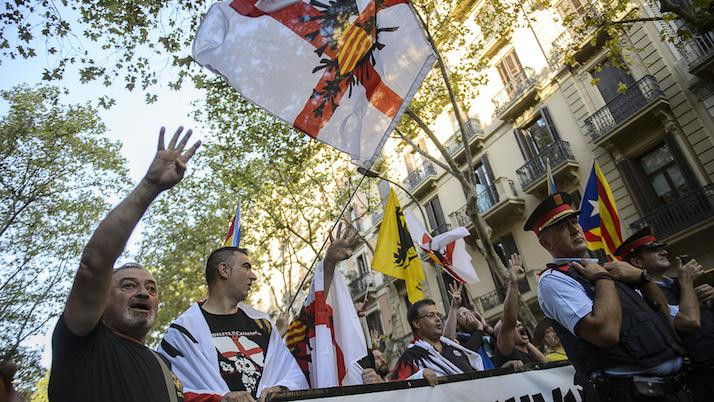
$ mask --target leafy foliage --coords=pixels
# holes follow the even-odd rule
[[[63,106],[59,101],[60,91],[51,87],[18,87],[0,94],[10,105],[8,113],[0,119],[0,251],[0,349],[17,353],[15,359],[19,368],[18,377],[22,385],[34,384],[40,368],[38,363],[40,350],[24,347],[23,342],[43,329],[48,320],[59,314],[74,268],[78,265],[82,247],[96,222],[110,208],[103,194],[120,192],[127,185],[125,161],[119,154],[119,145],[103,138],[105,128],[92,107],[80,105]]]
[[[344,157],[328,147],[307,140],[305,136],[241,98],[221,81],[213,80],[202,83],[208,95],[205,101],[197,105],[197,117],[204,122],[211,134],[196,157],[193,174],[152,206],[141,246],[141,260],[153,268],[159,282],[161,307],[153,339],[162,335],[166,326],[192,302],[205,296],[204,266],[206,258],[212,250],[221,246],[237,199],[241,199],[241,246],[248,248],[259,279],[255,286],[266,287],[271,300],[253,301],[276,305],[284,309],[296,290],[297,282],[307,271],[346,199],[350,185],[346,178],[352,168]]]

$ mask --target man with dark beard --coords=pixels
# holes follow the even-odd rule
[[[158,151],[145,176],[140,183],[99,225],[83,250],[78,271],[64,309],[55,328],[52,339],[52,363],[48,394],[51,401],[147,401],[166,402],[183,400],[180,383],[170,372],[168,363],[157,354],[145,346],[146,337],[154,321],[159,305],[156,280],[142,265],[133,263],[112,269],[134,228],[149,206],[160,193],[173,187],[183,178],[187,163],[199,146],[200,141],[184,152],[191,133],[190,129],[179,143],[182,128],[178,129],[165,149],[164,144],[164,127],[159,134]]]

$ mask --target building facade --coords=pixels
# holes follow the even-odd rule
[[[708,33],[675,44],[660,40],[661,32],[678,28],[674,22],[634,22],[621,40],[626,53],[619,67],[610,62],[601,44],[608,38],[594,37],[594,33],[572,31],[560,23],[566,18],[582,19],[599,12],[598,4],[579,0],[563,0],[551,9],[530,9],[507,39],[476,37],[485,44],[478,55],[488,62],[488,83],[481,88],[468,113],[468,144],[462,144],[452,111],[446,110],[431,126],[452,157],[466,169],[464,146],[471,148],[478,185],[478,209],[492,229],[491,238],[504,262],[510,253],[517,252],[524,257],[528,281],[520,290],[538,317],[542,316],[535,301],[537,276],[550,258],[532,233],[523,231],[524,220],[546,193],[546,168],[550,164],[558,190],[571,193],[579,203],[594,158],[599,163],[612,189],[621,219],[623,238],[645,225],[653,225],[659,239],[669,244],[671,253],[692,255],[706,268],[714,267],[714,79],[714,34]],[[355,301],[367,301],[367,318],[369,327],[390,337],[388,354],[396,355],[412,336],[405,318],[408,304],[403,283],[370,271],[371,258],[390,184],[376,179],[371,194],[382,201],[372,213],[365,212],[366,201],[358,199],[352,214],[364,240],[344,266]],[[380,175],[398,183],[411,194],[395,187],[402,206],[425,218],[425,227],[436,235],[459,225],[472,229],[464,212],[466,199],[457,180],[398,140],[390,140],[383,151],[384,167]],[[505,295],[469,236],[466,243],[481,281],[467,287],[469,302],[489,320],[498,320]],[[427,281],[424,293],[444,309],[448,308],[442,272],[423,259]],[[653,17],[659,14],[646,2],[633,2],[625,14]],[[463,23],[478,23],[480,13],[489,2],[473,1]],[[415,141],[421,149],[444,160],[430,141],[419,137]],[[566,56],[578,61],[578,68],[565,63]],[[458,66],[458,60],[450,60],[450,66]]]

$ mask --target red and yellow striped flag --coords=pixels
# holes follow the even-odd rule
[[[586,185],[581,205],[580,223],[585,233],[589,249],[593,251],[602,249],[614,259],[614,251],[622,242],[622,236],[620,218],[610,186],[596,161],[593,161],[593,165],[589,179]]]

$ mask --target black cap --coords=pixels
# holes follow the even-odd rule
[[[646,226],[635,233],[628,238],[614,251],[614,255],[623,259],[627,259],[635,252],[645,249],[649,249],[665,247],[666,243],[658,243],[654,233],[654,229],[650,226]]]
[[[524,226],[524,231],[533,231],[538,235],[542,230],[559,222],[573,215],[577,215],[581,212],[572,208],[572,198],[569,194],[562,192],[549,195],[541,202],[530,215]]]

